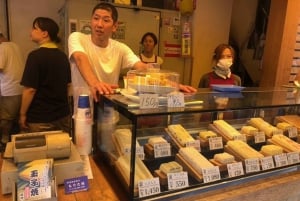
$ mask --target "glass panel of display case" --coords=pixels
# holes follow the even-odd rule
[[[101,109],[97,121],[97,136],[98,148],[110,155],[111,164],[116,167],[117,174],[129,192],[130,199],[135,200],[146,198],[150,199],[156,197],[164,196],[175,198],[179,194],[197,193],[232,185],[289,171],[297,170],[298,163],[279,166],[278,159],[271,169],[269,157],[261,153],[262,147],[274,143],[272,135],[284,136],[293,141],[288,143],[297,143],[300,118],[299,113],[299,105],[297,97],[286,99],[287,89],[269,89],[247,88],[240,94],[227,94],[212,91],[208,89],[201,90],[197,93],[186,97],[189,101],[198,100],[204,101],[201,106],[190,106],[182,108],[169,108],[163,105],[155,109],[141,109],[137,106],[132,106],[130,101],[120,94],[103,96],[103,104],[98,105]],[[182,156],[195,155],[196,160],[212,163],[213,168],[218,167],[220,178],[211,183],[206,183],[208,179],[217,178],[216,175],[207,175],[197,172],[191,161]],[[181,189],[170,189],[168,173],[173,173],[177,179],[176,170],[187,173],[187,180],[181,177],[180,183],[188,182],[188,186]],[[233,148],[237,142],[244,152],[250,148],[259,157],[249,158],[241,153],[235,152]],[[229,125],[229,130],[240,135],[228,137],[214,122],[224,122]],[[263,128],[250,131],[248,126],[254,126],[257,119],[261,124],[271,126],[272,131],[267,135]],[[230,167],[217,160],[225,151],[235,157],[230,163]],[[276,123],[284,121],[295,122],[292,129],[288,127],[279,134]],[[221,107],[215,102],[216,97],[227,97],[226,104]],[[159,178],[159,190],[155,185],[148,189],[143,185],[156,183],[155,178]],[[284,156],[278,154],[277,158],[288,158],[287,152],[291,154],[289,150],[285,149]],[[205,172],[217,172],[209,165],[205,168]],[[275,157],[270,156],[274,162]],[[108,108],[102,107],[109,104]],[[186,136],[181,139],[181,135]]]

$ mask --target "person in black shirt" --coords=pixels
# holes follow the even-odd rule
[[[58,36],[59,28],[56,22],[50,18],[42,17],[38,17],[33,21],[33,25],[31,33],[31,40],[39,45],[38,49],[34,50],[28,55],[21,83],[24,87],[22,95],[22,100],[20,112],[20,118],[19,122],[21,130],[24,132],[34,132],[54,130],[62,130],[66,132],[70,132],[70,111],[68,95],[68,88],[71,82],[71,75],[69,61],[67,55],[56,46],[61,41]]]

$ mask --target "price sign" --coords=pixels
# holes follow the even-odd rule
[[[242,135],[237,135],[232,138],[235,140],[240,140],[246,142],[246,135],[244,134],[240,134]]]
[[[204,183],[206,183],[220,180],[221,178],[219,168],[218,166],[213,166],[215,167],[206,168],[202,168],[203,179]]]
[[[261,143],[266,141],[265,133],[262,131],[256,131],[254,134],[254,141],[257,145],[257,143]]]
[[[138,184],[139,197],[144,197],[153,195],[158,194],[161,192],[160,187],[159,179],[157,176],[156,178],[144,180],[139,181]]]
[[[167,174],[168,182],[168,188],[169,190],[178,189],[186,187],[188,187],[189,183],[188,182],[188,176],[187,172],[178,172],[176,173],[169,173]]]
[[[274,162],[272,156],[266,156],[268,157],[261,158],[260,161],[261,162],[262,170],[266,170],[275,168]]]
[[[168,107],[184,107],[185,105],[184,98],[184,94],[180,92],[172,92],[167,95],[167,99]]]
[[[136,147],[136,156],[140,158],[142,160],[144,160],[145,155],[144,151],[144,147],[143,146],[140,146]],[[125,155],[128,154],[132,153],[131,152],[131,147],[125,147],[124,150],[123,149]]]
[[[283,134],[283,130],[279,129],[277,129],[273,131],[272,134],[275,135]]]
[[[274,155],[274,158],[276,167],[280,167],[288,165],[287,155],[284,153],[278,155]]]
[[[229,177],[235,177],[239,176],[244,175],[244,172],[242,162],[235,162],[237,163],[233,163],[227,164],[227,168]]]
[[[140,107],[141,109],[145,109],[158,108],[159,103],[158,94],[142,94],[138,95],[140,96]]]
[[[171,148],[170,143],[156,143],[158,144],[154,144],[154,157],[157,158],[162,157],[171,156]]]
[[[245,159],[246,174],[247,173],[256,172],[260,171],[260,167],[258,158],[254,158],[250,159]]]
[[[209,149],[212,150],[222,149],[223,147],[223,142],[222,137],[212,137],[208,139],[209,143]]]
[[[128,154],[132,153],[131,152],[131,147],[129,146],[127,147],[125,147],[123,151],[125,155]]]
[[[287,154],[288,164],[295,164],[300,162],[299,157],[299,152],[290,152],[288,153]]]
[[[297,129],[296,127],[292,126],[287,128],[289,138],[296,138],[298,134]]]
[[[137,147],[136,148],[136,156],[140,158],[142,160],[144,160],[145,157],[144,148],[143,146],[139,146]]]
[[[195,141],[191,141],[186,143],[186,147],[193,147],[200,152],[201,152],[200,141],[198,140],[193,140]]]

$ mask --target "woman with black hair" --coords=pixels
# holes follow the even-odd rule
[[[66,132],[70,132],[70,109],[68,99],[68,88],[71,82],[71,75],[69,61],[67,55],[56,46],[60,41],[58,34],[59,28],[56,22],[50,18],[42,17],[38,17],[33,22],[31,33],[31,40],[37,44],[39,48],[34,50],[28,55],[21,83],[24,87],[22,95],[22,99],[19,124],[23,132],[34,132],[54,130],[62,130]]]
[[[158,42],[157,38],[155,34],[151,32],[148,32],[143,35],[143,36],[140,43],[141,43],[142,47],[142,52],[140,55],[140,60],[145,63],[159,64],[157,65],[160,66],[161,66],[163,62],[163,59],[160,57],[154,54],[154,49]]]

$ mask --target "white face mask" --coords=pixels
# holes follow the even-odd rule
[[[217,64],[218,67],[226,69],[230,68],[233,63],[232,58],[227,58],[229,59],[220,59],[218,63]]]

